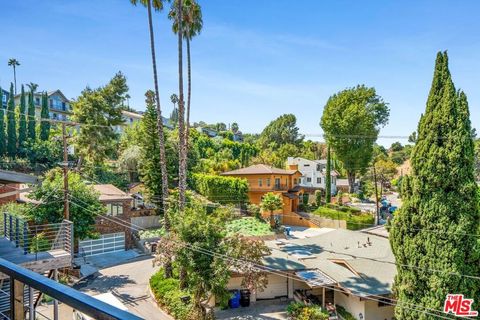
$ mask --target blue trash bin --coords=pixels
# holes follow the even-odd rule
[[[240,290],[230,290],[231,295],[232,293],[232,298],[229,299],[229,307],[232,308],[239,308],[240,306],[240,300],[241,296],[240,294]]]
[[[290,237],[291,227],[285,227],[285,233],[288,237],[289,235]]]

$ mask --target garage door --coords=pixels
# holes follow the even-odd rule
[[[273,299],[279,297],[288,296],[287,281],[288,281],[286,277],[279,276],[275,275],[268,275],[268,284],[266,288],[262,291],[258,290],[257,293],[257,299]]]
[[[107,253],[123,251],[125,250],[125,235],[124,231],[119,233],[103,234],[97,239],[90,239],[79,241],[79,254],[87,256],[99,255]]]

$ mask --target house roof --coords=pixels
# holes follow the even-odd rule
[[[396,273],[395,259],[390,246],[389,239],[356,231],[338,229],[329,231],[317,236],[301,239],[282,240],[282,245],[277,241],[265,241],[266,245],[271,249],[271,255],[264,258],[264,264],[269,267],[284,271],[292,271],[296,272],[308,270],[317,271],[331,279],[340,287],[357,296],[387,295],[391,294],[394,277]],[[310,284],[312,288],[316,286]]]
[[[297,170],[287,170],[273,167],[263,164],[256,164],[258,165],[253,165],[248,167],[235,170],[222,173],[221,175],[244,175],[265,174],[275,174],[290,175],[294,174],[299,171]]]
[[[39,184],[40,180],[35,176],[26,174],[13,171],[1,170],[0,171],[0,184],[19,183]]]
[[[115,201],[132,200],[132,197],[127,194],[113,185],[111,184],[97,184],[93,185],[94,190],[100,193],[99,198],[100,201]]]

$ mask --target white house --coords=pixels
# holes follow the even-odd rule
[[[116,126],[114,127],[114,131],[119,134],[122,134],[125,130],[125,128],[131,126],[140,121],[143,117],[143,112],[138,112],[122,110],[122,117],[124,121],[124,123]],[[163,123],[164,126],[169,129],[173,129],[168,118],[162,117]]]
[[[327,161],[323,159],[321,160],[309,160],[304,158],[296,157],[288,157],[287,161],[287,165],[290,169],[294,168],[301,172],[302,174],[299,185],[303,187],[326,190],[326,165]],[[337,191],[336,186],[336,181],[338,174],[335,170],[331,170],[331,193],[335,195]]]

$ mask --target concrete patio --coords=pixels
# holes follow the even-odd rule
[[[284,320],[288,319],[286,311],[289,301],[271,300],[265,300],[253,303],[248,307],[241,307],[234,309],[216,310],[215,315],[217,319],[224,320]]]

